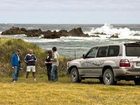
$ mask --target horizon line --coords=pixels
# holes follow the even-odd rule
[[[136,24],[134,25],[139,25],[140,23],[0,23],[1,24],[24,24],[22,25],[26,24],[30,24],[43,25],[49,24],[50,25],[102,25],[106,24],[117,25],[123,25],[128,24],[126,25],[131,25]]]

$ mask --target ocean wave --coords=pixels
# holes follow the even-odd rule
[[[89,41],[96,40],[100,40],[102,38],[96,37],[78,37],[72,36],[69,36],[65,37],[60,37],[60,40],[65,42],[74,41]]]
[[[52,42],[60,42],[59,39],[45,39],[36,37],[32,38],[34,37],[30,38],[32,37],[23,39],[24,41],[34,43],[39,43]]]
[[[70,36],[66,37],[62,37],[54,39],[47,39],[36,37],[32,37],[24,38],[26,37],[22,38],[22,39],[27,42],[38,43],[52,42],[81,42],[88,41],[97,40],[95,41],[100,40],[101,40],[101,38],[89,37],[75,37]]]
[[[0,37],[4,37],[16,39],[21,39],[27,36],[24,34],[19,34],[17,35],[0,35]]]
[[[122,38],[129,39],[135,39],[136,37],[134,36],[140,37],[140,31],[138,31],[130,30],[130,29],[126,27],[122,28],[118,28],[112,27],[114,26],[109,24],[105,24],[102,26],[97,28],[93,28],[89,31],[84,32],[88,34],[91,36],[97,36],[101,38],[111,38],[116,37],[122,39]]]

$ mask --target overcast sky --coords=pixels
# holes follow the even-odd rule
[[[27,23],[48,24],[102,24],[106,23],[115,24],[140,24],[140,0],[0,0],[0,23]]]

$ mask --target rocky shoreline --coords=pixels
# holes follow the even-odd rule
[[[88,34],[84,34],[81,27],[75,28],[73,28],[73,29],[69,31],[65,30],[56,31],[46,30],[48,31],[43,31],[40,29],[28,29],[16,27],[11,27],[11,28],[2,32],[1,35],[9,35],[24,34],[28,36],[26,37],[39,37],[52,39],[56,38],[60,38],[62,36],[75,36],[82,37],[86,37],[90,36]]]

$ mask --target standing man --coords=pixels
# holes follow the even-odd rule
[[[52,66],[51,73],[51,77],[52,81],[57,81],[58,79],[58,73],[59,59],[59,55],[57,51],[57,48],[55,47],[52,48],[53,56]]]
[[[28,54],[26,55],[24,59],[26,64],[27,64],[26,75],[26,80],[28,77],[30,72],[32,71],[32,76],[33,74],[34,81],[36,81],[35,73],[36,71],[35,65],[37,60],[36,56],[33,54],[33,50],[31,49],[30,49]]]
[[[11,63],[12,67],[14,70],[13,75],[12,73],[12,78],[13,78],[12,82],[16,82],[18,79],[19,72],[20,68],[20,50],[18,50],[20,49],[16,50],[16,52],[12,54],[11,59]]]

